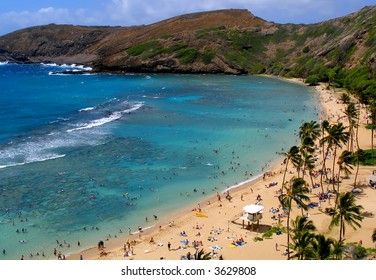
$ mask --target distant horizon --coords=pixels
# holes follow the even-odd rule
[[[127,0],[114,0],[110,1],[98,0],[89,1],[81,0],[70,1],[40,0],[31,1],[21,0],[2,3],[0,10],[0,36],[25,28],[50,24],[84,26],[106,26],[110,27],[119,26],[126,27],[147,25],[166,20],[171,18],[188,14],[208,12],[212,11],[236,9],[247,10],[255,16],[266,21],[282,24],[313,24],[345,16],[358,11],[367,6],[372,6],[376,4],[374,0],[350,0],[345,2],[341,0],[307,0],[303,1],[287,0],[282,4],[277,0],[254,0],[250,1],[230,0],[206,0],[198,2],[179,0],[158,0],[154,1],[142,0],[135,1]]]

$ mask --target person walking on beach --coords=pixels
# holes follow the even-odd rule
[[[172,243],[168,242],[168,249],[170,252],[171,248],[171,244]]]

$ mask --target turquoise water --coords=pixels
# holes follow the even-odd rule
[[[207,197],[262,173],[262,169],[277,157],[277,153],[295,143],[293,135],[303,121],[317,119],[318,103],[314,95],[307,87],[267,77],[200,75],[52,75],[50,71],[62,71],[76,68],[72,66],[1,64],[0,69],[0,201],[0,248],[7,251],[0,259],[19,259],[21,255],[41,259],[42,251],[46,259],[54,258],[53,251],[55,247],[65,255],[93,246],[100,240],[111,238],[126,238],[129,228],[135,232],[139,226],[145,227],[154,226],[153,214],[162,220],[174,211],[195,204]]]

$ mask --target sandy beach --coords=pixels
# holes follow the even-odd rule
[[[284,253],[286,246],[286,234],[273,235],[269,238],[263,238],[263,234],[272,226],[286,226],[286,218],[274,219],[272,209],[277,209],[280,204],[278,200],[278,191],[281,187],[284,169],[283,158],[279,158],[274,165],[269,168],[264,175],[254,181],[245,183],[228,191],[232,198],[226,200],[227,190],[223,190],[208,200],[199,201],[197,205],[193,205],[163,220],[153,220],[148,222],[152,228],[148,230],[130,235],[126,232],[118,234],[116,238],[112,238],[104,241],[104,248],[97,248],[97,244],[93,244],[93,248],[68,256],[67,259],[76,260],[81,258],[91,260],[180,260],[189,253],[194,254],[196,250],[192,244],[196,244],[199,249],[203,248],[207,252],[212,252],[212,259],[239,260],[284,260],[288,258]],[[324,85],[320,85],[315,88],[321,102],[320,119],[326,119],[333,123],[339,120],[346,125],[346,119],[342,118],[344,105],[339,102],[340,90],[327,90]],[[363,206],[363,212],[375,213],[376,191],[367,184],[367,178],[376,167],[362,167],[359,171],[357,179],[359,185],[363,185],[361,193],[356,195],[357,203]],[[332,218],[323,210],[334,205],[334,199],[321,202],[321,207],[316,207],[309,209],[308,214],[319,232],[338,240],[339,228],[327,229]],[[346,227],[345,242],[362,242],[363,246],[374,248],[371,236],[376,224],[375,214],[363,218],[360,229],[354,230],[350,227]],[[244,213],[243,207],[257,202],[264,207],[263,216],[258,227],[254,226],[250,228],[244,227],[240,218]],[[365,149],[371,148],[371,131],[365,129],[363,125],[367,123],[366,111],[362,108],[359,129],[360,148]],[[355,173],[355,169],[348,179],[344,179],[341,185],[341,191],[352,191]],[[322,188],[314,188],[310,194],[311,203],[320,203],[318,195]],[[292,218],[301,215],[301,211],[295,205],[292,211]],[[296,175],[294,168],[290,165],[286,180]],[[233,241],[244,240],[241,246],[233,246]],[[301,83],[300,79],[288,80]],[[331,166],[330,159],[326,166]],[[324,185],[325,191],[328,186]],[[200,211],[201,215],[195,214]]]

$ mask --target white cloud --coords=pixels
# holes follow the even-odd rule
[[[148,24],[182,14],[203,11],[234,8],[247,9],[255,15],[270,20],[283,23],[288,21],[293,22],[296,20],[301,22],[308,21],[319,21],[322,16],[329,18],[337,10],[335,9],[342,0],[248,0],[206,0],[201,1],[189,0],[185,1],[181,0],[160,0],[156,1],[144,0],[112,0],[107,7],[107,11],[111,20],[115,21],[122,25],[125,22],[129,24]]]
[[[144,24],[151,23],[169,18],[178,15],[195,12],[219,9],[239,7],[239,5],[246,7],[246,1],[233,0],[223,1],[216,1],[212,0],[206,1],[197,1],[167,0],[152,1],[142,0],[135,1],[127,0],[112,0],[112,1],[107,8],[108,13],[112,20],[121,22],[125,20],[132,24]]]
[[[60,24],[69,24],[92,25],[99,24],[98,20],[96,16],[97,13],[91,12],[84,9],[71,10],[64,8],[45,7],[35,11],[26,11],[14,12],[14,11],[1,14],[0,17],[0,26],[2,27],[0,30],[0,35],[2,30],[8,31],[4,27],[15,30],[31,26],[41,25],[53,23]]]
[[[61,19],[70,17],[68,9],[58,9],[51,7],[46,8],[42,8],[35,12],[26,11],[16,12],[9,12],[1,15],[1,20],[2,24],[6,23],[9,24],[18,25],[20,28],[32,25],[36,25],[48,23],[53,22],[57,22],[55,21],[61,22]]]

